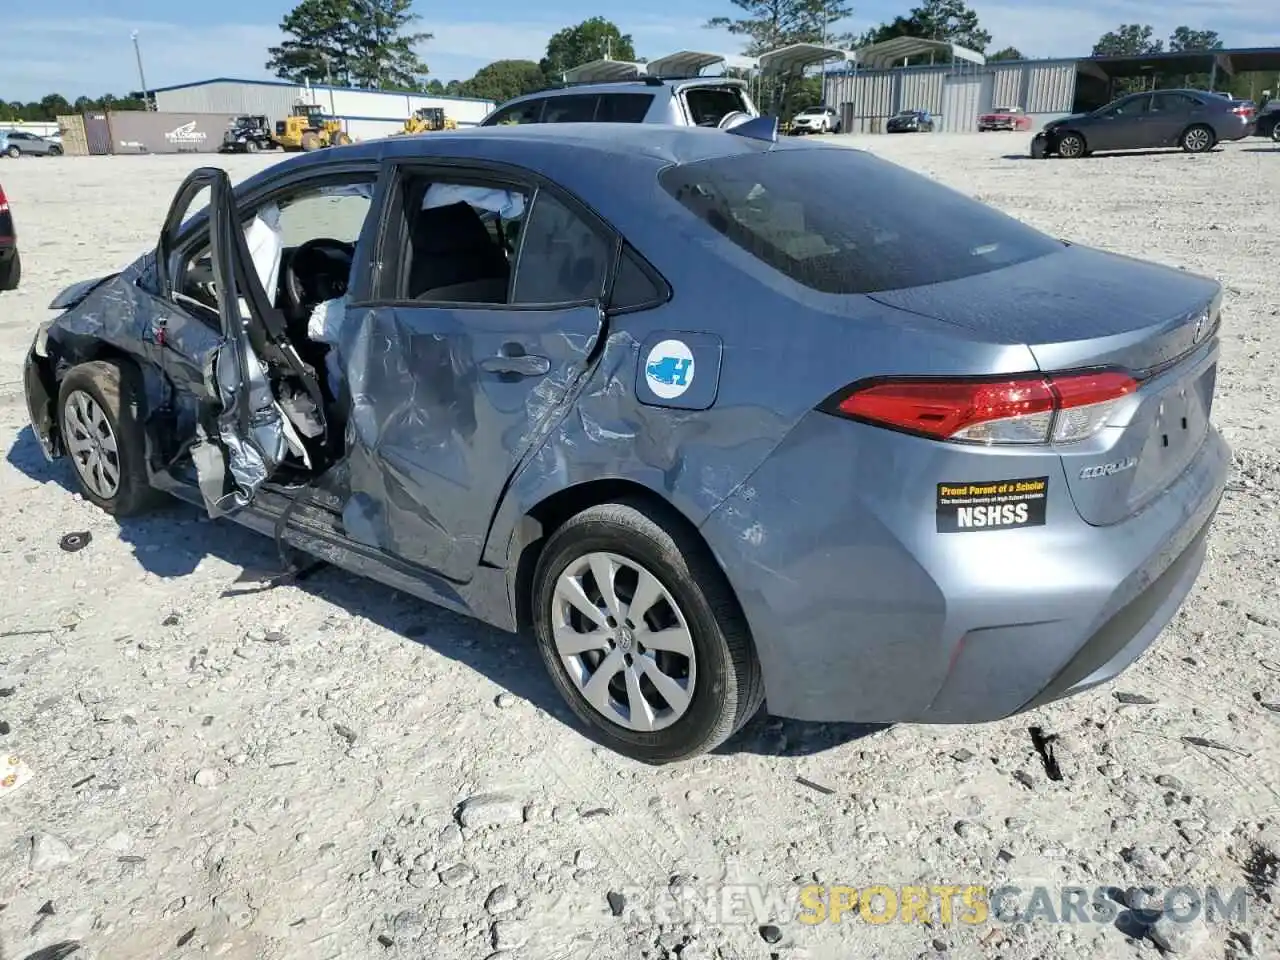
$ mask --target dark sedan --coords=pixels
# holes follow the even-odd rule
[[[1037,158],[1053,155],[1074,159],[1099,151],[1110,151],[1180,147],[1188,153],[1205,153],[1219,142],[1242,139],[1254,132],[1253,102],[1232,100],[1220,95],[1198,90],[1162,90],[1126,96],[1090,113],[1079,114],[1050,122],[1033,138],[1031,152]]]
[[[932,132],[934,128],[934,123],[930,114],[925,111],[906,110],[900,112],[888,120],[886,124],[886,133]]]
[[[2,185],[0,185],[0,292],[14,290],[20,285],[21,265],[17,244],[16,232],[9,204]]]

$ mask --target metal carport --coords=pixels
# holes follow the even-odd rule
[[[564,71],[563,78],[565,82],[574,83],[606,82],[641,78],[645,73],[645,65],[641,63],[606,59],[602,59],[582,64]]]
[[[987,62],[982,54],[951,42],[912,37],[897,37],[860,48],[854,52],[857,69],[888,72],[890,87],[883,91],[896,106],[890,109],[919,108],[915,103],[907,102],[902,71],[892,69],[895,65],[912,58],[928,56],[931,63],[942,57],[951,64],[941,78],[941,109],[935,118],[936,129],[952,132],[967,132],[976,129],[977,118],[991,98],[992,78],[983,68]],[[869,113],[870,103],[840,104],[845,130],[857,130]],[[881,132],[879,111],[870,111],[873,115],[870,124],[870,132]]]

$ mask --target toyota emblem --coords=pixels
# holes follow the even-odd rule
[[[1193,332],[1192,340],[1193,344],[1198,344],[1204,337],[1208,323],[1208,312],[1200,314],[1197,318]]]

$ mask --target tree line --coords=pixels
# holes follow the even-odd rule
[[[418,51],[434,38],[431,33],[417,29],[420,18],[411,11],[412,0],[302,0],[281,20],[282,43],[268,49],[267,69],[282,80],[479,98],[500,102],[557,83],[567,69],[599,58],[638,61],[633,39],[612,22],[598,15],[551,35],[540,60],[506,59],[487,64],[467,80],[433,80]],[[730,0],[736,15],[711,18],[705,27],[726,30],[743,41],[745,55],[753,56],[787,44],[824,42],[854,48],[899,37],[915,37],[945,41],[983,53],[989,62],[1026,59],[1012,46],[988,52],[993,38],[964,0],[926,0],[905,14],[856,35],[837,28],[853,14],[849,0]],[[1155,37],[1150,25],[1124,24],[1100,37],[1091,52],[1095,55],[1126,55],[1222,49],[1217,32],[1178,26],[1166,41]],[[31,103],[0,102],[0,120],[52,120],[56,115],[105,109],[122,110],[146,108],[139,95],[80,97],[72,103],[56,93]],[[761,90],[765,109],[781,98],[793,110],[821,100],[817,81],[809,77],[780,90]],[[1207,86],[1207,76],[1157,78],[1161,85]],[[1133,88],[1139,81],[1125,81],[1117,93]]]

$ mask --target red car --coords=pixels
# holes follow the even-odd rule
[[[17,245],[16,232],[6,196],[0,184],[0,292],[16,289],[20,283],[21,265]]]
[[[1020,107],[1003,107],[994,109],[991,113],[981,115],[978,119],[978,128],[979,132],[995,130],[1026,130],[1031,128],[1031,118],[1024,113]]]

